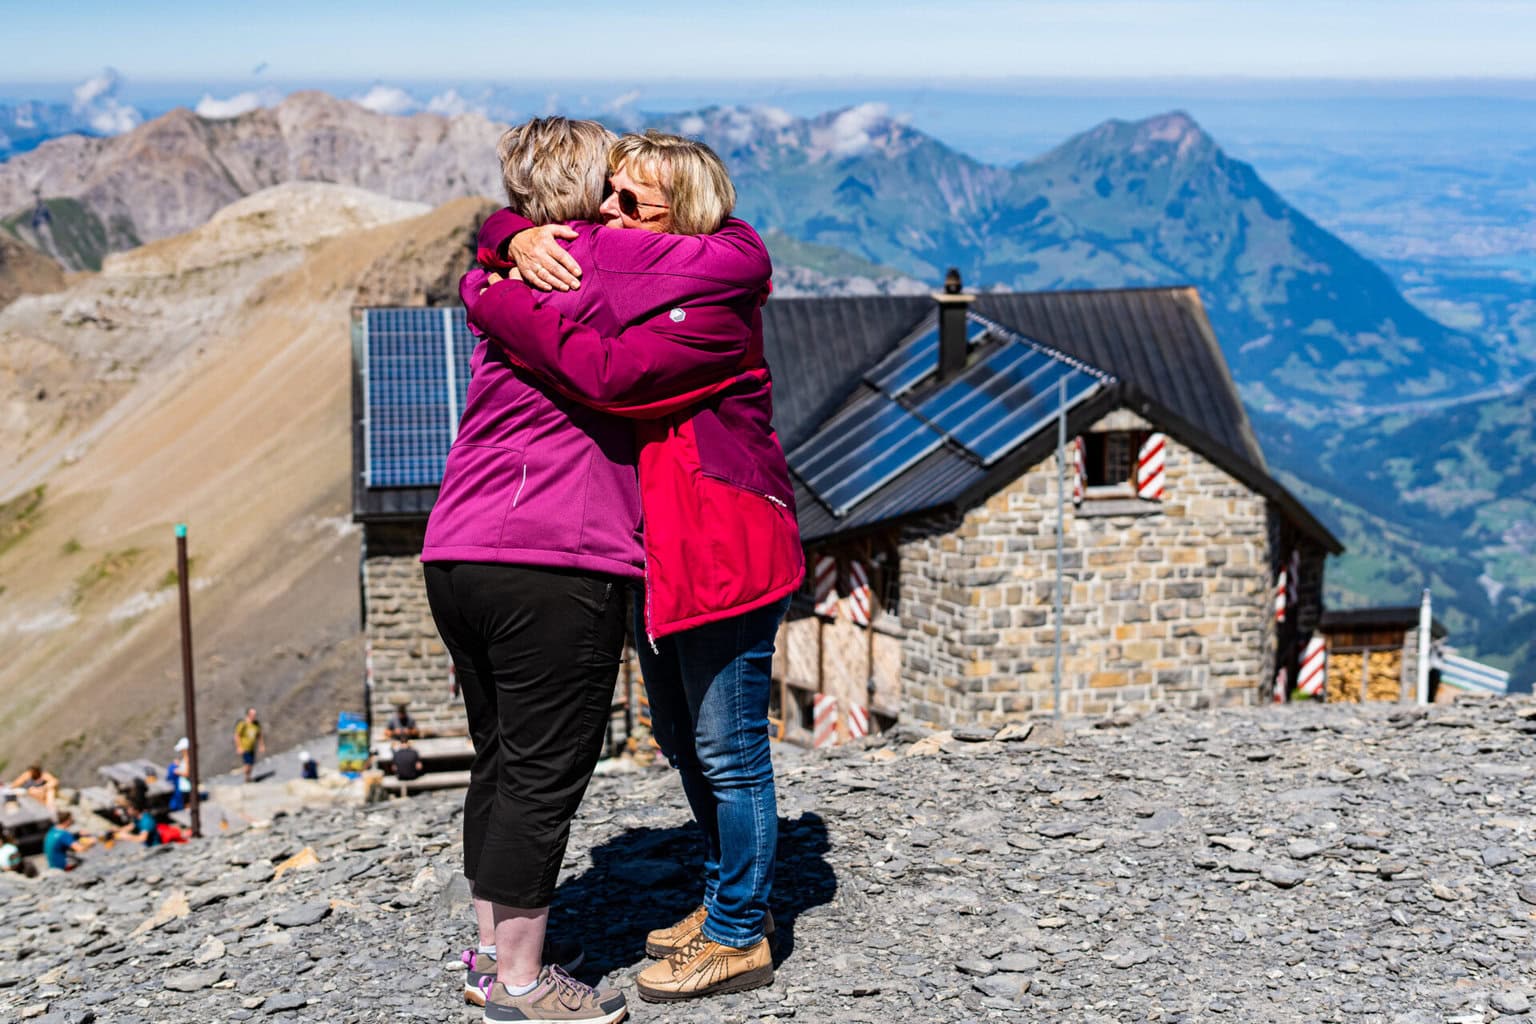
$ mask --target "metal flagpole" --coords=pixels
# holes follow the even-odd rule
[[[1053,679],[1053,716],[1059,720],[1062,714],[1063,617],[1064,611],[1063,589],[1064,573],[1064,493],[1066,477],[1065,466],[1067,435],[1066,407],[1067,399],[1066,378],[1059,380],[1058,395],[1058,450],[1057,454],[1058,474],[1056,541],[1056,576],[1054,596],[1055,634],[1055,657]]]
[[[1432,613],[1430,589],[1426,588],[1422,595],[1417,642],[1417,689],[1416,698],[1419,705],[1429,704],[1430,648],[1431,643]]]
[[[199,753],[196,717],[193,667],[189,577],[187,550],[187,528],[185,524],[176,524],[175,531],[177,546],[177,570],[179,590],[185,725],[188,739],[189,779],[191,786],[189,807],[190,811],[192,837],[201,838]]]

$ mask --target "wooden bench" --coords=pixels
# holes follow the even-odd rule
[[[470,771],[465,769],[456,771],[443,771],[426,774],[409,781],[403,781],[394,776],[387,776],[379,782],[380,788],[388,793],[405,796],[415,793],[447,789],[466,788],[470,781]]]
[[[422,762],[424,774],[434,774],[446,772],[467,771],[473,761],[474,749],[468,736],[424,738],[412,741],[411,745]],[[389,775],[393,775],[395,767],[394,762],[395,742],[386,740],[376,745],[375,766]]]

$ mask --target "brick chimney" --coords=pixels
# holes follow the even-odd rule
[[[939,351],[938,380],[950,379],[965,368],[968,354],[966,317],[968,308],[977,296],[964,293],[961,278],[957,268],[950,268],[945,277],[943,291],[932,295],[938,305],[939,335]]]

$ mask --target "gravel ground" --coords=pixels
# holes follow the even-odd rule
[[[573,835],[553,926],[587,944],[589,981],[605,975],[628,992],[635,1021],[1370,1021],[1416,1024],[1526,1020],[1535,983],[1536,703],[1513,699],[1433,708],[1305,706],[1159,715],[1055,733],[1047,727],[926,735],[918,729],[826,753],[779,750],[781,836],[774,910],[779,928],[777,981],[759,991],[661,1008],[640,1002],[632,990],[647,929],[680,917],[695,903],[698,844],[674,778],[662,769],[616,771],[596,778]],[[165,850],[101,857],[69,876],[0,882],[0,1021],[469,1021],[479,1014],[460,1003],[458,951],[473,938],[457,855],[458,796],[436,795],[372,807],[284,815],[267,827]]]

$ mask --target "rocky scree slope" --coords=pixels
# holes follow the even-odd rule
[[[1216,1019],[1506,1024],[1527,1020],[1536,969],[1533,947],[1536,705],[1500,702],[1427,708],[1301,706],[1155,715],[1125,728],[1077,729],[1056,747],[1044,727],[922,735],[912,731],[818,754],[777,747],[781,825],[773,909],[778,926],[776,982],[763,990],[656,1009],[638,1001],[633,986],[647,929],[681,916],[697,901],[699,842],[674,775],[661,770],[599,776],[577,818],[551,926],[587,946],[586,978],[609,977],[629,994],[633,1019],[734,1024],[749,1021],[1190,1021]],[[461,1004],[459,950],[474,939],[459,860],[459,797],[441,794],[360,810],[286,816],[261,829],[148,852],[123,846],[91,857],[80,871],[33,882],[0,877],[0,1016],[47,1021],[372,1020],[474,1021],[480,1013]]]

